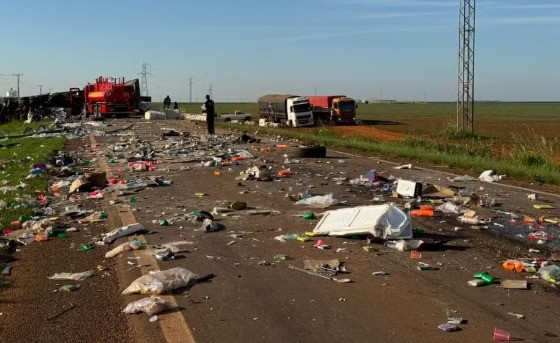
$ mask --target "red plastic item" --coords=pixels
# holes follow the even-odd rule
[[[434,210],[432,209],[422,209],[418,210],[412,210],[411,213],[413,217],[433,217],[434,215]]]

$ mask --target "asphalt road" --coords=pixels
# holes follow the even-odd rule
[[[312,247],[317,238],[307,242],[290,241],[283,243],[273,239],[278,235],[311,231],[317,222],[302,219],[300,215],[310,209],[295,206],[286,196],[310,189],[317,194],[332,193],[347,206],[368,205],[379,192],[345,184],[339,185],[332,178],[346,176],[353,179],[373,168],[383,176],[392,175],[418,181],[450,185],[446,174],[421,170],[393,170],[394,165],[369,157],[354,157],[329,151],[327,159],[304,159],[302,164],[290,164],[292,176],[275,182],[239,181],[234,178],[254,163],[221,168],[221,176],[213,175],[216,168],[164,159],[154,172],[126,172],[126,178],[162,175],[174,182],[171,186],[146,189],[134,195],[138,201],[131,204],[129,195],[121,198],[124,205],[118,209],[108,205],[109,198],[99,201],[98,207],[107,207],[110,220],[89,230],[104,230],[121,225],[125,217],[131,215],[153,232],[143,237],[151,244],[187,240],[187,250],[180,259],[155,263],[145,253],[137,260],[132,253],[126,253],[109,262],[102,262],[106,246],[78,255],[68,244],[88,238],[85,230],[70,237],[68,241],[51,241],[24,247],[14,270],[15,286],[1,294],[0,340],[10,342],[49,342],[60,339],[71,342],[146,342],[189,341],[189,331],[197,342],[338,342],[342,341],[423,342],[490,342],[495,327],[510,331],[512,336],[527,342],[558,342],[560,326],[554,319],[559,315],[557,294],[537,280],[530,279],[531,290],[507,290],[494,285],[476,288],[466,285],[475,272],[486,271],[498,278],[523,279],[523,275],[515,275],[500,268],[506,258],[548,256],[548,251],[536,246],[542,253],[530,253],[528,245],[461,225],[449,216],[414,220],[414,226],[426,229],[428,238],[450,240],[442,249],[422,252],[422,259],[412,259],[409,252],[400,252],[376,243],[370,244],[364,239],[321,237],[333,249],[321,250]],[[166,269],[178,266],[199,274],[214,273],[215,277],[205,283],[198,283],[174,295],[180,311],[159,315],[158,322],[150,323],[147,315],[124,315],[119,312],[127,303],[142,297],[119,295],[131,280],[152,269]],[[200,224],[184,221],[168,226],[159,226],[159,221],[181,213],[212,209],[225,201],[245,201],[250,208],[277,211],[265,216],[249,216],[243,213],[218,219],[226,230],[209,233],[199,231]],[[457,185],[499,199],[502,211],[514,211],[521,214],[540,215],[527,198],[527,192],[476,181]],[[107,121],[117,127],[136,123],[134,131],[140,138],[151,141],[163,151],[166,141],[161,141],[162,127],[196,134],[201,133],[204,126],[182,121],[147,123],[136,120]],[[108,275],[101,274],[85,281],[78,291],[68,294],[52,293],[54,285],[44,277],[55,271],[76,271],[103,263],[109,266]],[[303,259],[338,259],[347,267],[352,283],[339,283],[290,269],[289,265],[303,267]],[[285,149],[259,152],[259,147],[274,147],[276,140],[261,136],[264,142],[238,145],[260,158],[255,164],[266,164],[274,172],[283,169]],[[88,144],[81,148],[85,153],[102,159],[109,144],[117,142],[121,137],[105,136],[96,138],[100,145],[93,149]],[[449,317],[461,317],[467,321],[459,332],[446,333],[436,328]],[[78,305],[51,322],[46,319],[70,303]],[[419,271],[416,267],[419,261],[434,265],[435,270]],[[128,271],[130,260],[149,266]],[[558,210],[548,210],[547,215],[560,217]],[[558,201],[555,197],[542,196],[553,204]],[[374,276],[375,271],[385,271],[390,275]],[[287,260],[274,259],[279,254],[289,256]],[[109,164],[113,172],[123,165]],[[507,313],[523,314],[523,320]],[[369,245],[375,250],[367,252],[362,248]],[[385,196],[388,201],[405,202]],[[201,197],[194,195],[200,192],[208,194]]]

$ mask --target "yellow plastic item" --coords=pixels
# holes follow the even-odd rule
[[[305,242],[309,240],[309,237],[307,236],[300,236],[296,239],[301,242]]]
[[[317,236],[318,235],[314,232],[308,231],[304,233],[306,234],[304,235],[311,237]]]
[[[544,204],[535,204],[534,207],[536,209],[554,209],[555,207],[550,205]]]

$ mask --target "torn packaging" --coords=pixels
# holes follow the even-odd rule
[[[402,180],[398,180],[397,184],[396,193],[401,196],[406,197],[414,197],[414,198],[419,196],[422,195],[422,184],[416,182],[404,180],[400,179]]]
[[[393,204],[373,206],[362,206],[329,211],[326,212],[313,231],[314,233],[323,235],[340,236],[370,234],[376,237],[384,239],[408,239],[412,238],[412,226],[410,216],[405,213]]]

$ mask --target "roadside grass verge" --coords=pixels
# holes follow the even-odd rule
[[[11,222],[26,214],[30,214],[34,211],[31,205],[36,203],[37,194],[46,191],[48,184],[48,175],[42,175],[26,180],[34,164],[47,162],[49,157],[54,151],[63,149],[66,139],[62,137],[55,137],[51,138],[29,138],[7,139],[0,140],[0,179],[0,229],[9,227]],[[20,122],[15,122],[0,126],[0,133],[16,133],[21,132],[28,126]],[[13,191],[6,188],[17,186],[22,182],[28,185],[24,188]],[[48,122],[34,124],[33,129],[42,124],[48,124]]]
[[[284,128],[271,128],[219,123],[218,126],[239,131],[252,131],[257,130],[261,133],[272,135],[279,135],[315,144],[321,144],[328,147],[345,148],[435,164],[464,169],[469,171],[476,176],[484,170],[491,169],[500,174],[523,181],[538,182],[556,185],[560,185],[560,167],[551,161],[544,159],[536,161],[515,155],[507,156],[496,156],[488,147],[486,143],[478,145],[470,142],[473,138],[469,138],[461,144],[448,144],[434,140],[418,138],[410,138],[397,142],[384,142],[361,136],[343,136],[326,127],[309,130],[304,130]]]

